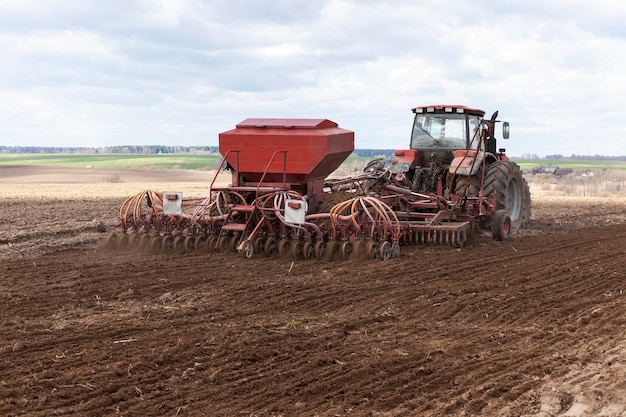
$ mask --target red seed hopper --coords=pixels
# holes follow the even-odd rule
[[[338,123],[325,119],[249,118],[237,124],[236,128],[219,134],[219,149],[233,173],[232,187],[281,186],[300,191],[312,198],[322,188],[324,179],[337,169],[354,150],[354,132],[338,127]]]

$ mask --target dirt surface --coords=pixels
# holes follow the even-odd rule
[[[97,195],[78,196],[82,184],[68,179],[30,183],[18,174],[0,179],[0,367],[0,416],[105,416],[346,416],[626,416],[626,200],[620,199],[535,198],[531,226],[503,244],[479,235],[464,249],[434,246],[403,247],[399,260],[304,261],[259,257],[248,260],[234,254],[194,253],[176,256],[98,250],[95,242],[112,229],[125,186],[138,185],[131,194],[173,178],[144,177],[115,184],[96,182]],[[200,193],[206,183],[167,184]]]

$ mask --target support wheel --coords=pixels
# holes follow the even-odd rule
[[[379,253],[380,251],[380,258],[383,260],[387,260],[391,258],[392,254],[392,246],[390,242],[386,241],[380,245]]]
[[[491,222],[492,236],[494,240],[501,241],[507,240],[510,238],[511,230],[511,220],[507,210],[497,210],[494,214]]]
[[[396,243],[392,245],[391,253],[391,257],[395,259],[399,258],[400,256],[400,245],[397,243]]]
[[[251,259],[255,252],[255,247],[254,242],[248,239],[244,242],[243,247],[243,253],[246,259]]]

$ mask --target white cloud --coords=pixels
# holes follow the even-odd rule
[[[79,146],[158,143],[217,144],[217,134],[248,117],[327,117],[356,132],[357,147],[382,148],[407,147],[411,120],[410,108],[423,103],[458,103],[500,112],[500,117],[512,123],[512,139],[505,143],[511,154],[626,154],[621,101],[626,94],[626,57],[620,52],[626,49],[626,6],[622,2],[601,0],[591,3],[580,0],[541,3],[484,1],[418,2],[398,0],[137,0],[97,2],[93,0],[7,1],[0,1],[0,47],[3,51],[3,64],[0,68],[0,145],[56,145]]]

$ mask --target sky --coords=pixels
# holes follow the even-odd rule
[[[355,148],[395,149],[408,148],[414,106],[432,104],[461,104],[486,110],[487,118],[498,109],[500,119],[511,123],[511,139],[497,143],[511,156],[545,155],[626,155],[626,23],[626,2],[619,0],[480,1],[351,0],[0,0],[0,146],[100,147],[122,145],[218,145],[218,134],[251,117],[326,118],[355,133]]]

